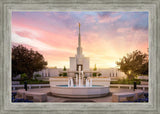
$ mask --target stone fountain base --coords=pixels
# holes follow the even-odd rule
[[[61,87],[55,86],[57,87],[51,87],[51,93],[56,96],[62,97],[75,98],[88,98],[99,97],[106,96],[109,92],[109,87],[100,86],[96,87]]]

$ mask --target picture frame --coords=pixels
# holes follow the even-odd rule
[[[159,30],[160,26],[160,0],[136,0],[132,1],[128,0],[100,0],[102,1],[94,0],[67,0],[69,1],[61,0],[44,0],[46,1],[40,0],[25,0],[27,1],[19,0],[6,0],[4,1],[0,1],[0,32],[0,86],[0,113],[10,113],[14,114],[29,113],[39,114],[44,113],[50,114],[51,113],[75,113],[73,114],[82,113],[90,113],[94,114],[98,113],[125,114],[135,114],[133,113],[139,114],[144,113],[149,114],[151,113],[156,114],[160,113],[160,75],[159,77],[160,71],[160,40],[159,36],[160,36]],[[43,103],[12,103],[11,100],[11,41],[11,15],[12,11],[132,11],[149,11],[149,103],[108,103],[110,102],[104,103],[47,103],[49,102]]]

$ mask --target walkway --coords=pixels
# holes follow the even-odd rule
[[[112,95],[113,93],[128,92],[132,92],[134,91],[130,89],[118,88],[110,88],[110,92],[111,92],[108,96],[97,98],[83,99],[64,98],[60,97],[51,96],[49,95],[50,89],[51,88],[40,88],[38,89],[30,89],[27,91],[31,91],[44,93],[48,93],[48,94],[47,98],[48,102],[112,102]],[[149,91],[144,91],[147,92]]]

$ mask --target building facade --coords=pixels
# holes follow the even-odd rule
[[[120,71],[116,68],[101,68],[96,70],[102,75],[99,76],[104,77],[110,77],[114,79],[114,78],[117,79],[122,78],[126,78],[126,75],[122,72]],[[43,77],[58,77],[63,71],[63,69],[61,68],[48,68],[44,69],[41,71],[33,73],[35,74],[40,74],[42,78]],[[70,70],[71,69],[67,69],[66,72],[69,72]],[[90,71],[93,71],[93,69],[90,69]],[[70,76],[70,72],[69,74],[66,76]]]
[[[83,51],[81,45],[81,41],[80,26],[80,22],[79,25],[79,30],[78,41],[77,54],[76,53],[75,57],[70,57],[70,69],[68,70],[73,71],[78,71],[80,67],[81,72],[83,69],[84,73],[86,71],[90,71],[89,62],[89,57],[85,57],[83,54]]]

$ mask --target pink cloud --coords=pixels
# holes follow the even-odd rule
[[[26,31],[16,31],[15,33],[20,36],[25,37],[33,37],[30,35],[32,34]]]
[[[66,64],[69,68],[69,57],[75,56],[78,42],[78,32],[77,34],[78,27],[74,30],[70,29],[66,26],[61,26],[65,23],[64,20],[70,19],[70,14],[64,16],[56,13],[58,19],[63,18],[63,23],[59,24],[58,22],[55,24],[47,26],[44,24],[39,23],[39,26],[32,25],[33,21],[28,21],[24,19],[18,21],[15,19],[12,20],[12,32],[13,36],[12,43],[14,45],[22,44],[28,48],[31,48],[38,51],[43,54],[45,58],[48,62],[48,66],[55,66],[62,67]],[[81,29],[82,46],[84,55],[90,57],[90,64],[92,65],[96,64],[101,67],[110,67],[110,65],[114,65],[117,60],[122,57],[128,53],[138,49],[144,52],[147,52],[148,44],[148,31],[142,30],[136,30],[132,27],[126,27],[110,28],[108,31],[106,28],[101,29],[97,24],[96,26],[92,26],[91,30],[86,31],[85,29]],[[108,23],[115,24],[113,23],[122,17],[119,15],[112,17],[113,16],[102,17],[98,17],[99,23]],[[96,17],[87,15],[85,17],[85,23],[88,24],[88,28],[91,27],[90,23],[96,23]],[[51,13],[46,13],[47,16],[52,16]],[[53,18],[53,22],[57,19]],[[42,27],[47,28],[46,30]],[[106,33],[104,30],[106,29]],[[73,26],[75,25],[70,25]]]
[[[67,30],[62,30],[58,32],[54,33],[46,31],[41,30],[41,29],[26,25],[24,25],[14,24],[13,29],[12,31],[18,35],[24,37],[30,38],[31,39],[35,39],[39,40],[39,41],[49,45],[52,46],[56,47],[57,48],[66,48],[67,46],[68,50],[74,48],[72,47],[78,44],[75,44],[75,43],[78,36],[75,36],[75,32],[74,32]]]

